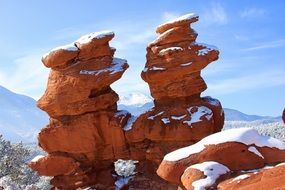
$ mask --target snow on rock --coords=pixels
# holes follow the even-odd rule
[[[191,117],[191,119],[186,121],[183,121],[183,123],[188,124],[186,125],[190,126],[194,123],[196,123],[203,120],[201,120],[202,117],[206,117],[208,121],[209,120],[212,118],[213,114],[213,112],[208,108],[204,106],[193,106],[187,109]]]
[[[193,45],[194,46],[200,46],[201,48],[201,49],[197,51],[198,56],[204,56],[208,54],[209,52],[214,51],[219,51],[219,49],[215,46],[202,43],[193,42],[188,48],[191,49]]]
[[[158,28],[164,25],[168,24],[172,24],[172,23],[186,20],[190,20],[194,18],[197,18],[198,16],[198,15],[194,13],[190,13],[185,15],[184,15],[174,19],[170,20],[163,24],[159,26],[158,27]]]
[[[40,155],[39,155],[35,157],[30,161],[32,162],[36,162],[40,159],[46,156]]]
[[[138,117],[136,116],[131,116],[128,120],[126,124],[123,129],[125,130],[123,131],[127,131],[131,129],[132,129],[133,124],[136,120]]]
[[[170,29],[166,31],[159,35],[159,38],[158,38],[151,42],[148,46],[150,46],[157,43],[160,39],[165,37],[166,36],[175,29],[172,29],[174,28]]]
[[[249,151],[257,155],[263,159],[264,159],[263,155],[253,146],[250,146],[248,149]]]
[[[249,175],[247,174],[244,174],[240,175],[236,177],[232,180],[232,182],[236,181],[240,181],[249,177]]]
[[[179,51],[183,51],[183,48],[179,47],[170,47],[168,48],[167,48],[160,50],[159,55],[162,56],[167,54],[171,52]]]
[[[188,66],[192,64],[192,62],[188,62],[188,63],[181,64],[179,65],[183,67]]]
[[[77,40],[76,41],[77,43],[84,44],[90,43],[93,39],[99,39],[103,38],[107,36],[113,36],[114,34],[114,32],[107,30],[105,31],[94,32],[86,35],[85,35],[81,37]]]
[[[165,112],[163,111],[161,112],[160,112],[157,114],[153,116],[147,117],[149,118],[147,119],[154,120],[154,118],[163,114]]]
[[[113,74],[124,71],[124,65],[128,62],[124,59],[117,58],[113,58],[113,65],[110,67],[104,69],[96,70],[81,70],[79,74],[84,75],[94,75],[96,76],[102,73],[110,72],[108,73]]]
[[[212,105],[216,106],[220,106],[220,102],[216,99],[213,98],[209,96],[207,96],[202,98]]]
[[[184,114],[186,115],[176,116],[172,116],[170,117],[174,120],[180,120],[186,117],[188,115]]]
[[[166,70],[166,68],[158,67],[154,66],[149,69],[150,70],[154,70],[155,71],[160,70],[161,71]]]
[[[115,181],[116,189],[117,190],[121,190],[124,186],[128,185],[128,184],[134,177],[135,176],[130,176],[128,177],[120,177]]]
[[[160,119],[162,120],[164,124],[169,124],[170,122],[169,118],[164,118]]]
[[[209,187],[210,187],[215,184],[217,179],[222,175],[227,173],[230,172],[229,168],[217,162],[212,161],[208,161],[206,162],[205,162],[193,165],[188,168],[191,168],[196,169],[202,171],[206,177],[206,178],[198,180],[193,182],[192,185],[194,188],[194,190],[204,190]],[[188,169],[187,167],[186,171]]]
[[[77,51],[79,50],[75,45],[74,43],[71,43],[63,46],[61,46],[54,48],[47,53],[42,56],[42,59],[44,59],[49,55],[54,52],[59,50],[72,51]]]
[[[171,161],[177,161],[187,157],[193,154],[203,151],[206,145],[214,145],[229,142],[237,142],[242,143],[246,145],[254,145],[257,147],[265,147],[276,148],[281,150],[285,150],[285,142],[279,140],[272,137],[260,135],[256,130],[248,128],[237,128],[235,129],[231,129],[216,133],[206,137],[197,143],[193,145],[179,149],[168,154],[164,157],[164,160]]]
[[[135,164],[139,162],[138,161],[130,160],[124,160],[120,159],[115,162],[114,163],[115,170],[118,175],[124,177],[128,177],[133,175],[137,172],[135,172],[136,166]]]

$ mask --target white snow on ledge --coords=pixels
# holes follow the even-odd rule
[[[168,21],[158,26],[159,27],[164,26],[162,25],[170,24],[181,21],[186,20],[190,20],[196,17],[198,17],[198,15],[194,13],[191,13],[184,15],[174,19]]]
[[[46,156],[40,155],[39,155],[35,157],[29,162],[36,162],[40,159]]]
[[[74,43],[71,43],[63,46],[61,46],[54,48],[47,53],[42,56],[43,60],[44,59],[50,54],[56,51],[60,50],[73,51],[77,51],[79,50],[75,45]]]
[[[186,158],[191,155],[197,153],[198,153],[204,150],[206,145],[215,145],[228,142],[237,142],[242,143],[246,145],[254,145],[257,147],[263,147],[276,148],[281,150],[285,150],[285,142],[282,141],[268,136],[263,136],[259,134],[258,133],[255,129],[247,128],[237,128],[235,129],[231,129],[216,133],[206,137],[202,139],[202,140],[195,144],[190,146],[178,149],[166,155],[165,154],[164,160],[169,161],[177,161]]]
[[[249,151],[257,155],[263,159],[264,159],[263,155],[253,146],[250,146],[248,149]]]
[[[244,174],[240,175],[234,178],[230,183],[235,182],[233,181],[237,181],[238,184],[241,180],[242,180],[246,179],[250,177],[251,176],[247,174]]]
[[[123,65],[127,63],[128,62],[124,59],[117,58],[113,58],[113,65],[107,68],[102,69],[98,70],[81,70],[79,73],[79,74],[84,75],[92,75],[96,76],[103,73],[110,72],[110,74],[113,74],[124,71]]]
[[[184,123],[191,127],[192,127],[192,124],[195,123],[202,121],[201,119],[204,115],[205,116],[207,120],[211,120],[211,119],[213,116],[213,112],[208,108],[204,106],[191,106],[193,107],[189,107],[187,110],[190,116],[191,116],[190,120],[184,121],[182,122]],[[197,109],[197,111],[191,111],[194,110]]]
[[[183,51],[183,48],[179,47],[170,47],[168,48],[167,48],[160,50],[159,55],[162,56],[167,54],[171,52],[179,51]]]
[[[199,170],[203,172],[206,177],[207,178],[197,180],[192,183],[192,185],[194,188],[194,190],[204,190],[209,187],[210,187],[215,184],[217,179],[222,175],[227,173],[230,172],[229,168],[217,162],[211,161],[207,161],[202,163],[193,165],[186,169],[185,171],[190,168]]]
[[[85,35],[81,37],[77,40],[75,42],[82,44],[86,44],[90,42],[94,39],[99,39],[103,38],[107,36],[111,36],[114,35],[114,32],[107,30],[105,31],[94,32],[86,35]]]

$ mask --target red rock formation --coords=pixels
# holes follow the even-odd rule
[[[238,175],[237,175],[218,184],[218,189],[221,190],[257,190],[255,189],[262,190],[278,190],[285,189],[285,185],[284,181],[285,175],[285,164],[284,163],[278,165],[274,167],[267,167],[260,169],[252,171],[244,171]]]
[[[37,171],[40,175],[55,176],[51,183],[56,187],[67,189],[73,189],[95,184],[101,184],[101,189],[106,189],[104,184],[108,187],[114,183],[111,174],[113,161],[118,158],[128,158],[129,154],[123,130],[122,129],[130,115],[126,112],[117,111],[117,107],[118,95],[111,89],[110,85],[121,77],[124,72],[128,67],[127,61],[119,58],[113,58],[115,48],[110,48],[108,43],[114,36],[114,32],[103,32],[99,33],[93,33],[82,37],[72,44],[53,49],[52,51],[44,56],[42,60],[44,65],[52,69],[49,77],[47,89],[45,93],[38,102],[38,106],[49,114],[50,118],[50,122],[47,127],[43,128],[38,137],[40,146],[49,153],[48,156],[35,160],[30,163],[31,168]]]
[[[210,97],[199,97],[206,88],[206,84],[200,75],[202,69],[211,62],[217,60],[219,52],[216,48],[208,45],[196,43],[197,33],[188,26],[198,20],[198,16],[190,14],[160,26],[156,29],[160,36],[147,47],[147,61],[145,69],[142,73],[142,78],[149,84],[151,93],[154,98],[155,107],[137,118],[124,111],[117,111],[118,95],[111,89],[110,85],[121,77],[128,66],[125,60],[113,58],[114,49],[109,47],[109,42],[115,35],[111,32],[95,33],[84,36],[72,44],[54,49],[42,58],[43,64],[51,69],[46,92],[38,102],[38,106],[50,115],[50,123],[40,133],[38,138],[40,146],[47,152],[48,156],[30,162],[30,167],[42,175],[54,176],[51,183],[56,187],[62,189],[75,189],[79,187],[93,186],[97,189],[114,189],[113,162],[117,159],[128,159],[139,160],[136,178],[129,183],[129,188],[142,189],[164,189],[172,190],[177,189],[177,185],[171,185],[157,176],[155,171],[165,154],[176,149],[196,142],[208,135],[221,130],[224,120],[224,114],[220,102]],[[67,165],[63,167],[58,167],[60,162]]]
[[[233,129],[213,134],[203,139],[197,143],[188,147],[182,148],[170,153],[165,156],[157,171],[158,175],[171,183],[179,185],[189,190],[192,190],[197,185],[206,189],[213,187],[216,188],[218,181],[230,175],[230,172],[239,172],[245,170],[251,170],[261,168],[267,165],[285,161],[285,143],[273,138],[259,135],[254,129],[244,128]]]
[[[142,115],[135,119],[131,130],[126,131],[126,137],[130,145],[131,152],[135,158],[141,160],[145,159],[152,160],[159,164],[165,154],[175,149],[197,141],[208,135],[221,130],[224,120],[224,114],[221,105],[219,101],[210,97],[205,97],[201,98],[200,95],[207,87],[204,81],[200,75],[202,69],[206,67],[209,63],[218,59],[219,51],[215,47],[195,42],[197,34],[194,30],[189,27],[192,23],[198,20],[198,16],[193,14],[189,14],[173,20],[158,27],[156,32],[160,34],[157,39],[148,45],[147,50],[147,62],[144,70],[141,75],[143,79],[149,84],[151,93],[154,98],[155,107]],[[145,147],[146,154],[141,153],[141,147]]]

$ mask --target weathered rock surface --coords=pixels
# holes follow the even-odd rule
[[[274,138],[260,135],[254,129],[244,128],[232,129],[217,133],[216,133],[205,138],[193,145],[179,149],[166,155],[164,158],[157,171],[158,175],[164,179],[174,184],[180,185],[188,190],[193,190],[196,183],[205,189],[213,187],[215,189],[219,181],[226,175],[229,177],[230,172],[239,172],[245,170],[252,170],[264,167],[264,166],[282,162],[285,162],[285,143]],[[210,184],[207,176],[213,179]],[[225,166],[228,169],[220,169]],[[217,162],[219,166],[217,168]]]
[[[219,101],[210,97],[201,98],[200,95],[207,87],[200,74],[202,69],[206,67],[209,63],[218,59],[219,51],[215,47],[195,42],[197,34],[194,30],[190,28],[190,24],[198,20],[198,16],[193,14],[189,14],[161,25],[157,28],[158,38],[148,45],[147,50],[147,62],[141,76],[149,85],[151,94],[154,98],[155,107],[136,118],[132,118],[134,124],[126,132],[126,136],[127,140],[130,145],[131,153],[138,159],[148,159],[160,163],[165,154],[187,144],[191,144],[211,134],[221,130],[224,120],[224,115],[222,107]],[[143,155],[140,151],[141,147],[145,147],[146,155]]]
[[[99,184],[98,189],[106,189],[114,186],[113,171],[113,160],[120,158],[128,158],[130,154],[123,129],[127,122],[130,114],[124,111],[118,111],[117,108],[118,95],[111,89],[110,85],[114,82],[119,79],[128,67],[127,60],[112,57],[116,49],[109,47],[109,42],[114,36],[114,32],[104,31],[86,35],[69,45],[56,48],[42,58],[43,64],[51,69],[47,87],[45,93],[38,102],[38,106],[49,114],[50,118],[50,122],[46,127],[42,129],[38,136],[39,144],[48,154],[47,156],[31,161],[30,167],[41,175],[54,176],[51,182],[55,187],[62,189],[74,189],[91,185]]]
[[[284,164],[279,164],[273,167],[267,167],[253,171],[244,171],[238,175],[237,175],[218,184],[218,189],[223,190],[256,190],[254,189],[263,190],[280,190],[285,189],[285,185],[284,181],[285,175],[285,164],[283,163]]]
[[[127,112],[117,110],[118,95],[111,89],[110,85],[121,77],[128,67],[127,60],[112,57],[116,49],[109,47],[109,42],[114,36],[113,32],[106,31],[86,35],[69,45],[56,48],[42,58],[44,65],[51,69],[46,92],[38,102],[38,106],[50,115],[50,122],[39,134],[39,144],[49,155],[35,160],[29,164],[33,169],[43,175],[54,176],[51,182],[54,187],[61,189],[73,189],[91,186],[97,189],[114,189],[116,177],[113,164],[116,159],[130,159],[140,161],[136,171],[138,174],[123,188],[146,189],[165,189],[173,190],[177,188],[177,184],[172,185],[158,177],[155,172],[166,153],[196,142],[205,137],[222,129],[224,118],[224,112],[219,101],[210,97],[200,97],[200,95],[207,87],[201,75],[201,71],[210,63],[218,59],[219,51],[215,47],[195,42],[197,34],[189,25],[198,20],[198,16],[190,14],[159,26],[157,30],[159,37],[147,47],[147,62],[144,70],[140,76],[149,84],[155,105],[152,109],[136,118]],[[57,164],[60,160],[68,166],[58,168]]]

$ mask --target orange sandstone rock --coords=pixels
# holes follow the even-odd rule
[[[223,190],[254,190],[258,189],[259,190],[278,190],[285,189],[284,176],[285,178],[285,167],[284,163],[280,164],[273,167],[267,167],[253,171],[244,171],[238,175],[236,175],[233,177],[219,183],[218,185],[218,189]]]
[[[30,162],[29,165],[32,169],[37,171],[39,175],[50,176],[64,175],[68,175],[74,172],[75,172],[78,167],[78,163],[73,159],[69,157],[56,155],[47,155],[49,156],[41,157],[37,157]]]
[[[205,138],[193,145],[179,149],[170,153],[165,156],[157,171],[157,174],[164,179],[174,184],[180,185],[182,184],[187,190],[193,189],[193,185],[188,185],[193,183],[197,177],[190,172],[186,172],[188,167],[192,168],[197,164],[211,162],[216,162],[223,166],[227,167],[229,171],[236,172],[244,170],[251,170],[264,167],[266,165],[285,161],[285,143],[279,140],[269,137],[259,135],[254,129],[244,128],[233,129],[213,134]],[[215,187],[219,178],[218,176],[210,186],[215,188]],[[198,179],[202,178],[198,171]]]

